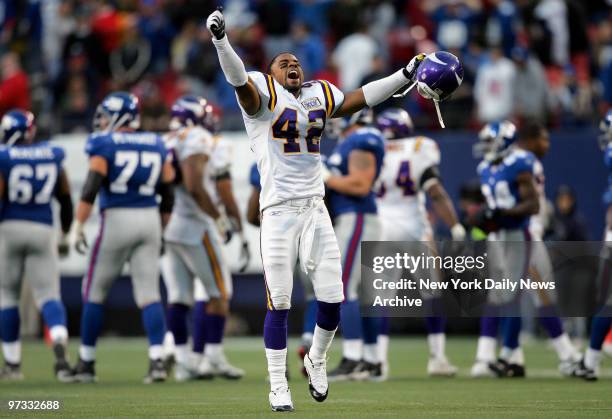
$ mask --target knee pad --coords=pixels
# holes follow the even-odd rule
[[[289,310],[291,307],[291,299],[289,295],[282,293],[276,294],[278,295],[271,294],[268,296],[269,302],[274,310]]]

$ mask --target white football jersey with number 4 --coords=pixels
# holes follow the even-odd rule
[[[383,239],[396,241],[411,240],[427,240],[432,233],[425,206],[426,198],[421,184],[421,177],[426,170],[440,164],[440,152],[435,140],[420,136],[387,141],[384,163],[377,187],[378,197],[377,202],[379,215],[383,224]]]
[[[246,129],[251,143],[251,148],[256,154],[257,165],[261,178],[260,210],[289,200],[319,196],[324,197],[324,186],[321,175],[321,161],[319,143],[327,118],[331,117],[341,105],[344,99],[343,93],[328,81],[312,81],[303,84],[300,94],[297,98],[277,82],[270,75],[257,72],[248,72],[257,87],[261,100],[261,107],[257,114],[250,116],[242,111]]]

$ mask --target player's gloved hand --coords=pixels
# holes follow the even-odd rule
[[[481,229],[487,233],[492,232],[498,230],[498,223],[501,216],[501,211],[497,208],[493,209],[488,207],[484,207],[479,211],[472,217],[471,224]]]
[[[241,231],[239,234],[241,241],[241,247],[239,259],[240,266],[239,268],[239,272],[244,272],[248,266],[251,258],[250,251],[248,244],[248,242],[244,236],[244,235]]]
[[[418,68],[423,61],[426,57],[426,54],[421,53],[412,58],[408,65],[403,69],[403,72],[410,82],[417,82],[416,77]]]
[[[466,231],[462,224],[458,223],[453,226],[452,226],[450,230],[451,236],[453,241],[464,241],[466,236]]]
[[[70,245],[69,238],[68,234],[64,233],[62,233],[59,240],[58,245],[58,253],[60,257],[60,258],[64,258],[68,256],[69,255]]]
[[[322,164],[321,167],[321,174],[323,182],[326,183],[329,178],[333,175],[331,171],[329,169],[325,164]]]
[[[224,17],[222,13],[223,9],[222,7],[218,7],[214,12],[209,15],[206,21],[206,25],[210,33],[218,40],[222,39],[225,35],[225,24]]]
[[[84,225],[76,220],[72,227],[70,234],[70,239],[71,247],[74,247],[76,251],[80,254],[86,254],[89,247],[86,237],[84,233]]]
[[[228,243],[231,239],[232,235],[232,226],[230,221],[225,214],[221,214],[217,219],[215,219],[216,226],[221,236],[224,241],[224,243]]]

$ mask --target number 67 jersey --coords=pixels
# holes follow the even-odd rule
[[[100,191],[99,202],[100,210],[117,207],[124,208],[148,208],[157,206],[156,195],[156,187],[159,181],[162,168],[168,154],[162,139],[158,134],[143,132],[113,132],[102,134],[92,134],[88,139],[85,150],[89,157],[98,156],[102,157],[108,162],[108,169],[107,180]]]
[[[435,140],[420,136],[386,141],[385,156],[382,173],[379,178],[377,188],[377,202],[379,215],[383,226],[383,240],[392,241],[414,241],[427,240],[431,238],[431,228],[427,215],[425,204],[426,199],[424,193],[429,181],[433,177],[424,176],[428,171],[435,170],[440,162],[440,152]]]
[[[344,99],[344,94],[328,81],[312,81],[303,84],[297,98],[277,82],[270,75],[257,72],[248,72],[257,87],[261,100],[261,106],[257,114],[250,116],[242,111],[246,129],[251,143],[251,148],[256,154],[258,171],[261,175],[261,185],[260,206],[261,210],[288,200],[294,199],[324,196],[324,187],[321,175],[320,140],[326,122],[341,105]]]

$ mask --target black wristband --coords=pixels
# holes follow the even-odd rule
[[[411,78],[409,73],[407,69],[405,68],[407,67],[403,67],[402,70],[403,75],[405,76],[408,81],[411,81]]]
[[[98,172],[93,171],[89,170],[85,183],[82,190],[81,196],[81,200],[90,204],[92,204],[95,202],[96,196],[100,189],[105,178],[103,175]]]

